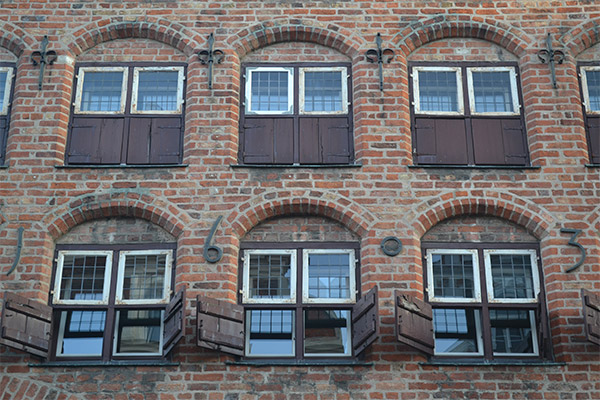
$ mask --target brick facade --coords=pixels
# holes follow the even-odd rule
[[[49,302],[56,244],[177,243],[174,287],[188,290],[184,339],[174,348],[170,364],[134,366],[49,366],[36,357],[0,344],[0,399],[310,400],[315,399],[600,399],[600,349],[585,339],[580,289],[600,294],[600,167],[590,161],[577,67],[579,62],[600,62],[599,6],[593,1],[337,1],[296,2],[290,1],[80,1],[17,0],[0,2],[0,62],[14,63],[16,76],[6,151],[6,166],[0,169],[0,295],[10,292]],[[238,303],[241,242],[271,242],[359,242],[361,292],[378,286],[380,336],[357,365],[245,365],[234,357],[196,346],[196,295]],[[425,355],[396,341],[394,307],[396,289],[424,299],[422,242],[479,242],[538,243],[554,360],[541,364],[441,365],[429,362]],[[411,130],[408,64],[422,61],[451,62],[512,62],[518,64],[531,167],[415,167]],[[162,167],[76,166],[65,164],[76,64],[84,62],[187,62],[182,165]],[[238,160],[243,62],[350,62],[355,166],[339,167],[247,167]],[[383,47],[395,50],[394,60],[383,66],[384,90],[380,91],[377,65],[365,61],[364,52],[375,47],[375,34],[382,33]],[[42,91],[38,91],[39,66],[30,64],[31,53],[39,50],[44,33],[59,59],[46,67]],[[215,47],[226,53],[222,63],[214,65],[213,89],[208,88],[208,69],[196,55],[207,48],[208,34],[214,33]],[[549,33],[554,49],[565,51],[565,62],[555,65],[557,88],[553,88],[549,66],[537,58]],[[212,242],[223,249],[223,259],[213,264],[203,258],[205,241],[218,215],[223,217]],[[584,264],[573,272],[565,272],[581,258],[579,250],[567,244],[571,235],[560,228],[582,230],[577,241],[588,251]],[[381,251],[380,241],[392,235],[402,240],[403,252],[390,258]],[[17,254],[18,227],[24,227],[22,252],[16,270],[7,276]]]

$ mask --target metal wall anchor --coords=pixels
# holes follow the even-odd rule
[[[547,49],[540,50],[537,54],[539,58],[543,64],[549,64],[551,71],[553,87],[557,88],[555,68],[555,63],[562,64],[565,58],[564,52],[557,50],[553,50],[552,46],[552,42],[550,32],[546,39],[546,45]]]
[[[220,50],[213,50],[214,44],[214,36],[212,32],[208,38],[208,43],[209,49],[201,51],[197,54],[202,64],[208,64],[209,70],[209,74],[208,78],[209,82],[209,89],[212,90],[213,72],[213,63],[221,63],[224,57],[224,52]]]
[[[213,238],[217,228],[219,225],[223,217],[219,216],[213,225],[207,238],[204,246],[203,255],[206,260],[211,263],[215,263],[221,260],[223,252],[221,248],[212,244]]]
[[[10,269],[6,274],[7,276],[11,274],[16,268],[20,260],[22,248],[22,244],[23,238],[24,229],[21,225],[21,227],[19,227],[17,232],[18,234],[17,249],[14,262],[13,263]]]
[[[48,43],[48,38],[46,34],[43,38],[41,46],[41,51],[37,51],[33,52],[31,56],[31,60],[34,66],[40,65],[40,72],[38,84],[38,90],[42,90],[42,84],[45,67],[46,64],[51,65],[57,60],[57,52],[52,50],[46,51]]]
[[[377,33],[376,38],[377,49],[371,49],[366,51],[365,57],[367,61],[373,63],[377,62],[378,64],[380,85],[380,90],[383,91],[383,63],[390,63],[394,57],[395,53],[391,48],[382,49],[382,41],[380,33]]]

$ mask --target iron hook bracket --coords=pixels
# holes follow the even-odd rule
[[[554,50],[552,47],[552,42],[551,35],[549,32],[546,39],[546,49],[539,50],[537,54],[540,61],[544,64],[549,64],[551,70],[552,82],[554,88],[557,88],[555,67],[555,63],[558,64],[562,64],[565,58],[564,52],[559,50]]]
[[[224,58],[224,52],[218,49],[214,50],[214,36],[212,32],[208,38],[208,50],[199,51],[198,56],[200,60],[203,65],[208,65],[209,69],[208,76],[209,85],[209,89],[212,90],[213,76],[213,66],[215,63],[220,64]]]
[[[48,41],[48,36],[44,35],[41,45],[41,51],[34,51],[31,55],[31,61],[34,66],[40,65],[40,73],[38,83],[38,90],[42,91],[42,85],[44,72],[46,64],[51,65],[56,61],[58,57],[56,51],[51,50],[47,51]]]
[[[376,37],[376,41],[377,49],[370,49],[365,52],[365,57],[368,62],[373,63],[377,62],[379,71],[379,82],[380,90],[383,91],[384,90],[383,81],[383,64],[385,63],[390,64],[395,55],[395,51],[389,48],[383,49],[382,44],[381,34],[377,33]]]

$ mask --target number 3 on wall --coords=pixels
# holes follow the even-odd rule
[[[578,236],[582,231],[579,229],[572,229],[560,228],[561,233],[571,233],[573,234],[569,240],[568,244],[575,247],[579,248],[582,257],[581,257],[580,261],[576,263],[573,267],[569,268],[566,272],[571,272],[581,266],[584,262],[586,258],[586,251],[582,245],[576,242]]]

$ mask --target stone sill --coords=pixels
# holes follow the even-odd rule
[[[56,368],[71,367],[75,368],[88,367],[119,367],[142,366],[158,367],[167,366],[179,366],[180,362],[150,361],[140,361],[130,360],[128,361],[112,361],[108,362],[94,361],[53,361],[37,363],[28,363],[28,367],[39,368]]]

